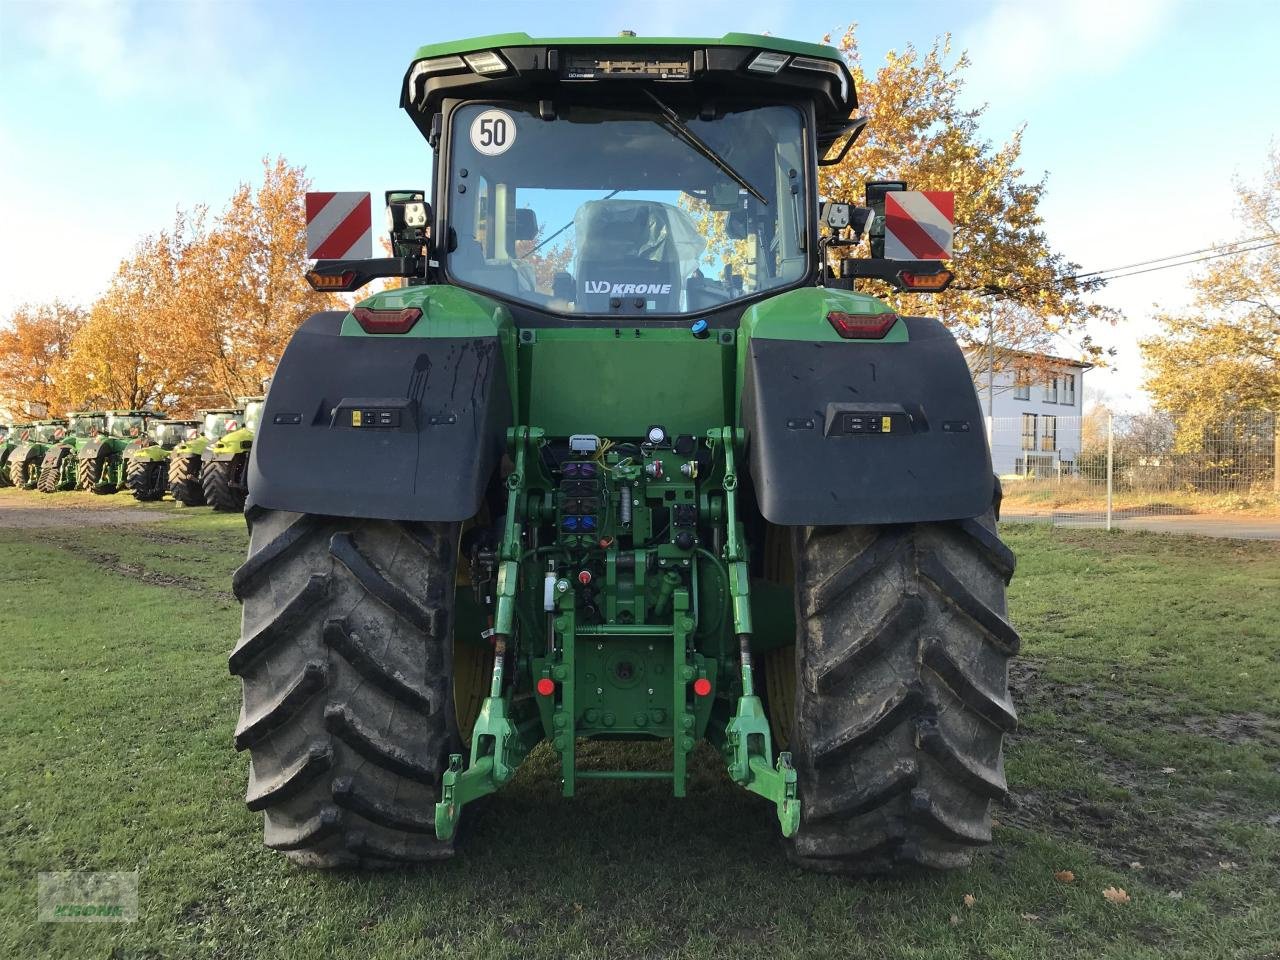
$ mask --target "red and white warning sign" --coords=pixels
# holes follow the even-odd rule
[[[310,259],[369,259],[372,255],[371,202],[369,192],[307,192],[305,198],[307,255]]]
[[[941,260],[951,258],[954,221],[954,194],[950,191],[893,191],[885,194],[885,236],[884,257],[896,260]]]

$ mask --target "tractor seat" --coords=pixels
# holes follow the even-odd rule
[[[675,206],[655,201],[610,199],[584,203],[575,215],[577,300],[577,312],[634,314],[679,312],[680,308],[684,277],[692,273],[706,244],[686,213]]]

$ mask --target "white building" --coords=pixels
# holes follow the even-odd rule
[[[1053,356],[1005,350],[998,352],[992,382],[992,398],[988,398],[987,356],[985,351],[975,350],[970,355],[982,411],[991,418],[988,426],[994,468],[997,475],[1033,475],[1038,477],[1068,475],[1074,472],[1076,459],[1082,447],[1082,425],[1084,392],[1083,377],[1092,364]]]

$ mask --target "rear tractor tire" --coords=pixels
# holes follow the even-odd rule
[[[169,488],[176,501],[187,507],[204,506],[206,502],[199,475],[200,467],[200,459],[197,455],[172,459],[169,466]]]
[[[96,459],[97,467],[96,482],[91,489],[95,494],[104,495],[110,495],[118,492],[119,458],[115,456],[109,456]]]
[[[244,512],[246,494],[232,485],[234,461],[208,461],[201,467],[200,482],[205,500],[216,512]]]
[[[167,486],[167,460],[153,461],[135,457],[129,461],[126,473],[126,483],[135,500],[142,502],[156,501],[162,499]]]
[[[58,491],[61,479],[64,458],[69,455],[67,451],[60,451],[54,464],[42,463],[37,486],[40,492],[47,494],[51,494]]]
[[[10,481],[12,485],[20,489],[27,489],[29,467],[26,462],[17,462],[11,461],[10,466]]]
[[[792,541],[797,589],[796,709],[791,730],[804,819],[787,852],[799,865],[825,872],[882,873],[903,867],[958,868],[970,864],[976,847],[991,842],[991,802],[1007,795],[1002,753],[1003,736],[1018,723],[1008,690],[1007,665],[1021,643],[1006,614],[1005,587],[1014,570],[1014,556],[998,538],[993,513],[968,521],[908,525],[795,528]]]
[[[77,477],[76,488],[86,492],[94,490],[97,485],[101,468],[101,461],[96,458],[79,460],[77,467]]]
[[[321,517],[251,508],[249,558],[234,576],[233,589],[243,605],[242,637],[229,659],[230,671],[242,679],[243,707],[235,735],[235,747],[252,753],[246,804],[265,817],[264,842],[299,865],[324,868],[347,866],[381,868],[436,860],[452,856],[453,846],[434,837],[434,806],[449,753],[461,751],[452,694],[452,616],[459,524],[406,523]]]

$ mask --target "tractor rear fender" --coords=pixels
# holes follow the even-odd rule
[[[159,445],[154,445],[130,451],[130,459],[152,462],[159,462],[167,460],[172,452]]]
[[[25,443],[15,446],[11,452],[7,462],[16,463],[23,463],[33,459],[33,453],[37,448],[35,444],[29,443]]]
[[[58,444],[47,448],[42,461],[42,466],[55,466],[60,458],[63,451],[74,452],[74,448],[69,444]]]
[[[250,451],[254,437],[254,431],[243,427],[225,435],[212,444],[206,447],[202,454],[202,461],[218,461],[223,462],[233,460],[236,456]]]
[[[250,504],[271,509],[330,515],[414,521],[462,521],[476,515],[490,480],[500,463],[512,417],[512,402],[504,358],[504,343],[510,340],[510,319],[497,304],[452,288],[420,287],[383,292],[363,304],[398,311],[407,300],[422,307],[423,317],[408,334],[365,335],[348,313],[328,312],[312,315],[293,336],[281,359],[270,388],[251,453],[248,482]],[[476,301],[451,310],[460,295]]]
[[[823,320],[816,339],[773,338],[760,326],[744,345],[743,425],[747,432],[750,471],[761,514],[770,522],[782,525],[887,524],[977,517],[991,508],[994,483],[984,421],[968,366],[956,341],[937,319],[902,318],[884,340],[843,340],[829,335],[830,325]]]
[[[109,438],[103,435],[98,435],[86,441],[77,451],[77,460],[93,460],[98,458],[104,451],[104,446],[108,449],[104,452],[110,452]]]

